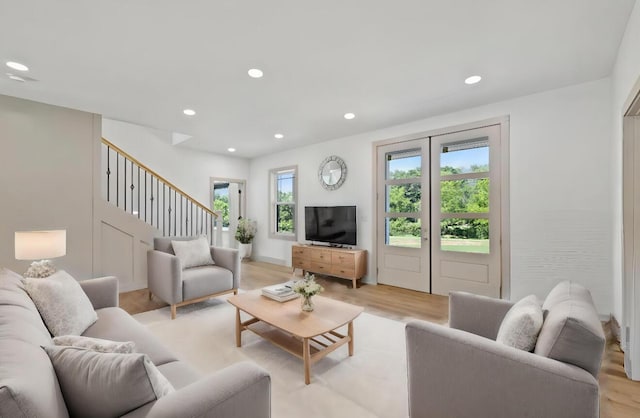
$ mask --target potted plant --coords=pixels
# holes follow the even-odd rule
[[[249,219],[241,218],[238,222],[238,224],[235,235],[235,239],[239,242],[239,252],[241,258],[248,258],[251,256],[252,248],[252,241],[254,238],[257,231],[257,226],[255,221]]]

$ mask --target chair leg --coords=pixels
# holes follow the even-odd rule
[[[152,300],[153,295],[151,291],[149,291],[148,294],[149,300]]]
[[[238,289],[234,289],[233,294],[236,295],[238,294]]]
[[[171,307],[171,318],[173,321],[176,317],[176,308],[177,308],[175,304],[172,304]]]

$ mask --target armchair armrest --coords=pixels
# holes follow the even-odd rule
[[[467,332],[421,321],[414,321],[406,325],[409,402],[410,417],[490,417],[494,418],[523,416],[556,418],[576,418],[599,417],[599,405],[598,383],[590,373],[575,366],[513,348]]]
[[[494,340],[496,339],[498,331],[504,317],[513,304],[512,302],[505,300],[476,295],[464,292],[451,292],[449,296],[449,324],[451,328],[462,330]]]
[[[80,286],[88,297],[92,304],[94,309],[99,309],[109,307],[117,307],[119,304],[118,281],[116,277],[112,276],[106,276],[104,277],[96,278],[79,281]]]
[[[233,288],[237,290],[240,286],[241,262],[238,251],[237,249],[217,247],[211,247],[211,255],[215,263],[219,266],[227,269],[231,271],[233,276]]]
[[[149,250],[147,253],[147,267],[148,285],[149,291],[156,295],[161,299],[170,304],[178,303],[183,301],[182,282],[182,269],[180,261],[175,255],[156,250]]]
[[[162,398],[155,402],[148,412],[147,418],[191,417],[260,418],[269,418],[271,414],[271,382],[270,375],[263,369],[249,362],[242,362],[230,366]]]

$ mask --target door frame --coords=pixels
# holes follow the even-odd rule
[[[510,176],[509,167],[510,156],[509,149],[510,116],[506,115],[498,117],[452,126],[409,134],[373,142],[372,147],[372,190],[371,205],[373,209],[371,226],[373,241],[371,247],[371,264],[375,270],[375,281],[377,285],[377,276],[378,256],[377,245],[379,238],[377,223],[378,215],[377,198],[377,175],[378,171],[377,150],[379,146],[405,142],[422,138],[460,132],[496,125],[500,125],[501,191],[500,199],[501,207],[501,298],[509,299],[511,295],[510,231],[510,199],[509,180]]]

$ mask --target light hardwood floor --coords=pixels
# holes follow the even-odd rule
[[[332,278],[327,278],[316,275],[318,281],[325,289],[324,296],[363,306],[366,312],[405,322],[411,319],[419,319],[444,324],[448,319],[448,297],[433,295],[382,285],[359,285],[358,289],[351,289],[351,281]],[[634,382],[627,379],[623,367],[623,355],[617,343],[611,342],[607,347],[603,361],[599,378],[601,391],[601,417],[618,417],[623,418],[640,417],[640,382]],[[291,280],[293,276],[290,268],[266,263],[254,262],[243,262],[241,288],[247,290],[261,288],[268,285]],[[147,289],[120,294],[120,304],[123,309],[132,314],[156,309],[168,305],[155,298],[149,301]]]

